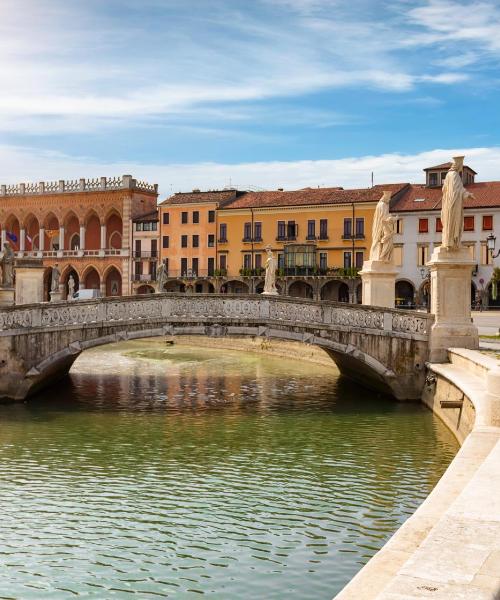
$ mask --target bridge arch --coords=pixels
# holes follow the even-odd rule
[[[429,351],[429,333],[434,317],[425,313],[340,304],[326,301],[318,302],[279,296],[269,297],[242,295],[201,295],[148,294],[141,297],[106,298],[93,301],[42,305],[28,309],[17,307],[0,312],[0,341],[4,342],[12,329],[10,357],[19,357],[19,364],[12,358],[9,372],[0,379],[0,396],[24,397],[67,371],[78,355],[87,348],[127,339],[165,335],[205,335],[213,337],[249,336],[302,342],[322,347],[336,363],[342,372],[364,384],[403,399],[419,398],[424,382],[425,364]],[[30,327],[31,319],[44,326]]]

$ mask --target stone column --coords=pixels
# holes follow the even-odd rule
[[[5,225],[2,229],[1,234],[1,249],[3,250],[4,245],[6,242],[6,232]]]
[[[391,262],[376,260],[368,260],[363,263],[363,268],[359,273],[362,280],[362,301],[363,305],[367,305],[391,308],[395,308],[395,286],[396,276],[398,272],[395,266]]]
[[[59,229],[59,250],[62,251],[66,248],[64,248],[65,236],[65,231],[64,226],[60,226]]]
[[[101,238],[100,245],[101,251],[104,251],[106,248],[106,235],[107,233],[106,228],[106,224],[101,224]]]
[[[80,225],[80,250],[85,250],[85,240],[86,230],[85,225]]]
[[[16,260],[16,277],[15,298],[16,304],[27,304],[43,302],[44,284],[44,275],[45,269],[41,259],[25,258]]]
[[[439,247],[434,250],[431,259],[427,264],[430,271],[431,295],[431,311],[435,316],[435,322],[431,331],[429,362],[444,362],[448,361],[447,350],[452,347],[475,349],[479,348],[478,333],[477,327],[472,323],[470,304],[471,275],[475,264],[466,248],[460,248],[456,250]]]
[[[19,246],[20,252],[24,252],[25,251],[25,247],[26,233],[24,228],[21,228],[20,231],[20,242]]]
[[[45,237],[45,232],[44,228],[39,228],[39,251],[42,252],[44,251]]]

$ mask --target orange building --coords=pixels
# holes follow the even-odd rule
[[[114,295],[129,294],[131,290],[131,223],[133,218],[156,209],[157,186],[135,180],[129,175],[117,178],[82,179],[73,181],[43,182],[32,184],[0,185],[0,227],[2,246],[6,241],[11,245],[17,257],[30,256],[41,258],[47,267],[57,264],[61,274],[60,282],[66,286],[71,274],[76,284],[75,289],[84,288],[100,289],[103,295]],[[46,300],[50,286],[50,271],[48,267],[46,278]]]
[[[162,254],[168,260],[170,280],[165,289],[172,291],[182,291],[190,287],[195,291],[219,291],[231,293],[257,293],[263,290],[265,248],[269,245],[278,258],[278,277],[277,286],[281,293],[295,296],[348,301],[361,301],[360,279],[357,274],[369,252],[374,209],[385,188],[391,190],[394,200],[400,196],[407,184],[391,184],[367,189],[345,190],[341,188],[309,188],[295,191],[247,192],[228,190],[217,192],[200,192],[196,190],[189,194],[177,194],[161,203],[161,210],[169,215],[161,220]],[[201,243],[197,246],[188,246],[194,235]],[[216,212],[211,221],[207,218],[209,210]],[[191,215],[194,210],[200,215],[196,222]]]

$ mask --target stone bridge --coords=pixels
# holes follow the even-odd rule
[[[229,336],[257,336],[314,344],[324,349],[343,373],[374,388],[390,394],[401,400],[420,398],[425,378],[425,363],[428,358],[430,330],[434,320],[433,315],[408,311],[284,297],[264,297],[260,295],[184,295],[161,294],[141,297],[135,296],[94,300],[17,306],[0,310],[0,398],[23,399],[66,373],[80,353],[90,347],[141,337],[186,335]]]

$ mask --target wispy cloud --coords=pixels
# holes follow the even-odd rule
[[[9,183],[45,180],[72,179],[129,173],[140,179],[145,179],[159,184],[162,198],[176,191],[188,191],[194,188],[209,189],[222,189],[230,183],[242,189],[253,188],[275,189],[279,187],[294,189],[305,187],[343,186],[347,188],[369,187],[373,171],[376,184],[396,182],[424,182],[422,168],[449,160],[454,155],[465,154],[467,163],[479,172],[479,180],[494,180],[499,178],[500,147],[453,148],[432,150],[415,154],[390,153],[378,155],[351,157],[335,160],[318,160],[255,162],[232,164],[214,163],[176,164],[124,162],[97,163],[92,157],[80,156],[74,157],[56,152],[40,151],[36,148],[2,145],[0,149],[0,161],[3,173],[9,173],[9,178],[1,183]]]

